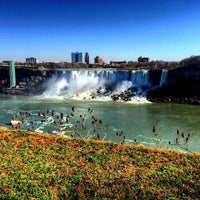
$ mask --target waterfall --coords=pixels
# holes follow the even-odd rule
[[[86,70],[69,70],[65,71],[60,75],[56,79],[55,77],[49,80],[47,84],[47,88],[43,96],[53,97],[52,96],[56,97],[60,97],[80,99],[104,99],[108,100],[108,99],[112,100],[113,98],[127,101],[131,101],[132,98],[137,96],[144,97],[146,89],[149,87],[149,70],[117,70],[106,69],[94,70],[90,70],[84,69]]]
[[[163,85],[167,84],[168,74],[168,70],[162,70],[160,81],[160,87],[164,86]]]
[[[138,71],[132,71],[131,77],[131,81],[134,86],[137,86],[141,88],[142,87],[149,86],[149,71],[147,70],[140,70]]]

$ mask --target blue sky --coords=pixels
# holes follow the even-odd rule
[[[90,62],[93,64],[95,56],[100,56],[108,63],[112,60],[131,60],[136,61],[139,56],[146,56],[153,60],[179,61],[184,58],[194,55],[200,55],[200,0],[97,0],[13,0],[0,0],[0,61],[5,60],[12,60],[24,62],[26,57],[36,57],[41,61],[71,61],[71,52],[79,51],[84,53],[88,52],[90,56]]]

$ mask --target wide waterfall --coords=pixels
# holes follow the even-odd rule
[[[63,71],[61,75],[53,77],[48,82],[46,91],[44,93],[45,97],[69,98],[81,100],[106,100],[138,102],[148,102],[146,99],[146,91],[151,88],[151,85],[149,75],[149,70],[119,70],[105,69],[91,70],[85,69],[87,70],[69,70]]]

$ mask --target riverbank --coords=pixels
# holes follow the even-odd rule
[[[0,199],[27,199],[44,197],[46,199],[171,199],[200,199],[200,175],[199,171],[200,165],[200,154],[187,154],[163,149],[145,148],[141,146],[127,145],[122,145],[117,143],[87,140],[66,138],[47,134],[41,134],[22,131],[11,131],[5,128],[0,130],[0,173]]]

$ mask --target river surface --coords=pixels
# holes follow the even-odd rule
[[[66,115],[72,113],[72,107],[74,106],[78,116],[85,113],[88,114],[88,107],[94,111],[90,115],[102,120],[101,126],[105,128],[108,124],[106,140],[118,142],[124,139],[126,143],[134,144],[134,139],[137,144],[142,144],[146,146],[150,146],[184,150],[183,147],[188,147],[191,152],[200,152],[200,106],[177,104],[142,103],[138,104],[107,101],[84,101],[64,99],[65,98],[59,99],[36,97],[32,97],[10,96],[0,95],[0,125],[11,127],[9,124],[12,118],[17,118],[19,112],[26,112],[31,113],[31,116],[37,116],[37,112],[45,112],[48,110],[54,110],[57,114],[62,112]],[[177,129],[180,133],[179,140],[178,142],[182,145],[176,145]],[[91,129],[91,120],[88,116],[86,125]],[[152,130],[153,125],[156,129],[157,136],[156,138]],[[121,138],[117,137],[117,132],[121,134],[121,130],[124,133]],[[190,136],[187,145],[185,142],[189,132]],[[184,133],[184,137],[182,137],[182,132]],[[36,129],[41,131],[42,127],[40,129]]]

